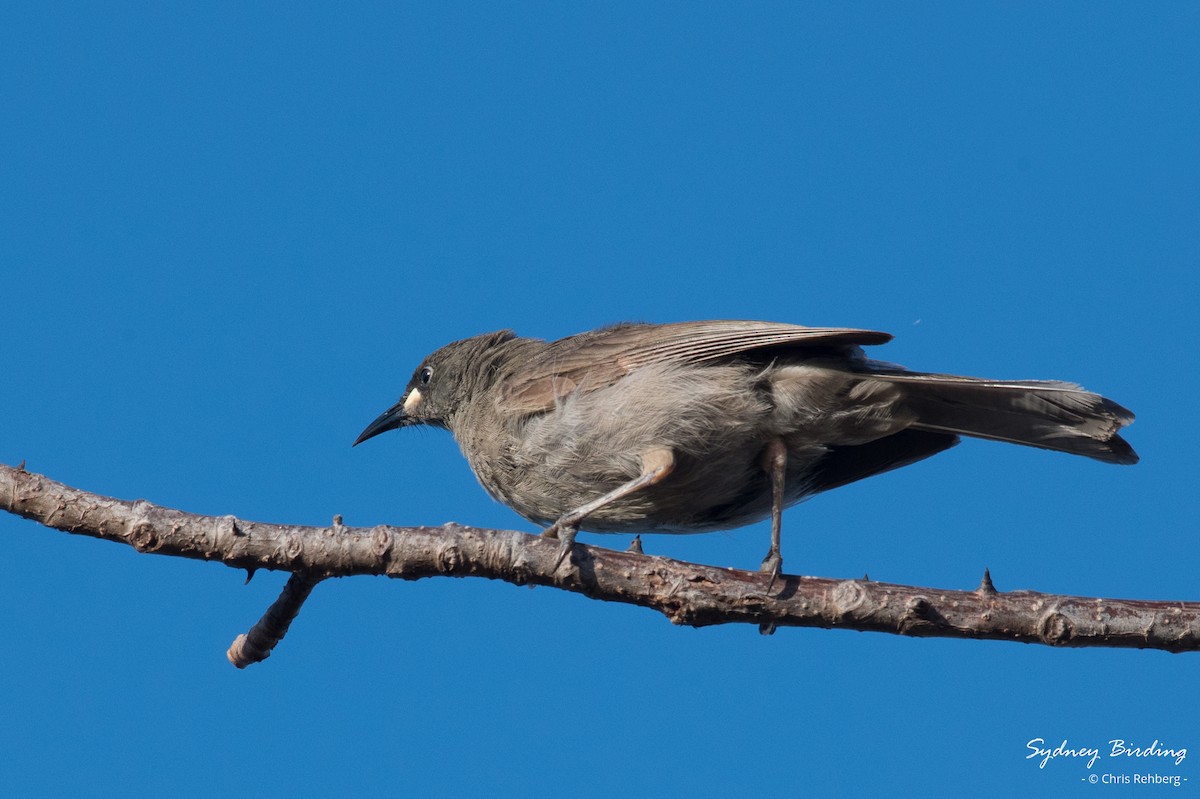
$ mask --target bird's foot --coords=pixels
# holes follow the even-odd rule
[[[573,511],[563,515],[540,533],[540,537],[551,539],[558,539],[567,535],[573,536],[577,532],[584,517],[577,511]]]
[[[773,546],[760,565],[760,572],[771,576],[767,588],[768,595],[781,575],[782,567],[782,557],[780,551]],[[776,629],[775,622],[766,622],[759,625],[760,635],[772,635]]]
[[[573,525],[565,524],[560,519],[542,533],[542,537],[561,540],[559,552],[553,571],[557,572],[564,562],[569,561],[574,550],[577,530]]]
[[[760,572],[770,575],[770,580],[767,587],[768,595],[781,575],[782,565],[782,557],[779,550],[772,548],[762,562],[760,568]]]

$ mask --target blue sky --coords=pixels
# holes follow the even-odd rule
[[[7,4],[0,14],[0,234],[5,354],[0,389],[0,459],[96,492],[207,513],[302,524],[459,523],[532,530],[479,489],[449,436],[434,430],[393,433],[351,450],[357,432],[394,400],[424,354],[455,338],[504,327],[550,339],[620,320],[751,318],[889,330],[897,340],[872,354],[917,368],[993,377],[1074,379],[1138,412],[1128,436],[1144,460],[1130,469],[981,441],[813,500],[785,514],[785,565],[792,572],[970,589],[989,566],[999,589],[1194,601],[1198,596],[1194,323],[1200,249],[1200,18],[1193,4],[530,4],[104,4]],[[469,795],[889,794],[1062,795],[1095,791],[1088,774],[1139,774],[1140,764],[1026,761],[1031,738],[1106,748],[1112,739],[1190,748],[1185,762],[1140,768],[1200,781],[1194,655],[914,639],[839,631],[676,628],[651,611],[481,580],[340,579],[320,585],[274,657],[243,672],[228,666],[223,651],[275,599],[284,574],[245,575],[221,566],[152,556],[3,517],[0,593],[0,793],[15,795]],[[723,534],[647,538],[647,551],[712,564],[757,568],[769,533],[763,524]],[[589,537],[586,542],[624,548],[628,537]]]

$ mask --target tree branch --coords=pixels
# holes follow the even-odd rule
[[[693,564],[664,558],[577,544],[570,562],[559,563],[560,542],[518,532],[449,525],[438,527],[344,527],[338,517],[330,527],[278,525],[191,514],[142,501],[123,501],[88,493],[21,469],[0,465],[0,508],[59,530],[128,544],[141,552],[220,561],[234,568],[283,570],[293,573],[281,596],[253,629],[230,647],[229,660],[240,667],[264,658],[283,635],[316,582],[329,577],[367,574],[412,579],[438,576],[485,577],[522,585],[548,585],[598,599],[639,605],[659,611],[674,623],[701,626],[724,623],[753,623],[768,631],[783,626],[841,628],[916,636],[1006,640],[1053,645],[1152,648],[1175,652],[1200,650],[1200,603],[1084,598],[1025,591],[997,592],[987,574],[976,591],[930,589],[875,582],[783,575],[768,593],[769,575]]]
[[[286,634],[291,623],[319,580],[304,572],[296,572],[291,575],[279,597],[247,634],[239,634],[227,652],[227,657],[234,666],[240,669],[266,659]]]

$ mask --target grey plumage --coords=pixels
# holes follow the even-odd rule
[[[885,343],[891,336],[880,332],[756,322],[718,321],[660,325],[622,324],[547,343],[501,331],[454,342],[430,355],[415,372],[400,402],[374,420],[355,444],[389,429],[423,422],[451,430],[479,481],[491,495],[536,523],[603,532],[701,532],[740,526],[774,514],[777,540],[779,510],[805,497],[928,457],[956,444],[960,435],[994,439],[1086,456],[1111,463],[1135,463],[1138,457],[1118,433],[1134,416],[1118,404],[1068,383],[988,380],[915,372],[866,359],[859,346]]]

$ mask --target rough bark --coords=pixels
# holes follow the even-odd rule
[[[141,552],[220,561],[234,568],[283,570],[293,574],[282,594],[253,629],[230,646],[228,657],[239,668],[267,657],[317,582],[326,578],[368,574],[410,579],[440,576],[485,577],[522,585],[546,585],[598,599],[640,605],[662,612],[672,623],[699,626],[726,623],[752,623],[767,631],[788,626],[839,628],[927,637],[996,639],[1061,646],[1137,647],[1179,652],[1200,649],[1200,603],[1071,597],[1030,591],[997,592],[987,574],[975,591],[931,589],[876,582],[782,575],[768,591],[770,576],[576,544],[571,558],[560,563],[560,542],[514,531],[482,529],[449,524],[438,527],[345,527],[337,517],[329,528],[283,525],[191,514],[145,502],[116,500],[76,489],[23,469],[0,465],[0,508],[58,530],[129,544]]]

